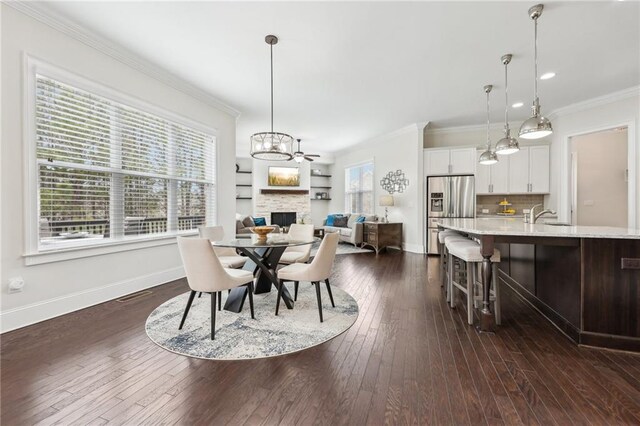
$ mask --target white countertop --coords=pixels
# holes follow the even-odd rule
[[[524,223],[521,218],[487,218],[465,219],[451,219],[444,218],[436,220],[438,224],[445,228],[472,234],[479,235],[521,236],[542,237],[588,238],[619,239],[640,239],[640,230],[636,229],[626,228],[591,226],[555,226],[543,223],[530,224]]]

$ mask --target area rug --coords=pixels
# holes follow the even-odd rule
[[[375,253],[372,249],[359,248],[351,244],[340,242],[337,248],[336,255],[352,254],[363,253]],[[313,244],[311,251],[311,256],[315,256],[319,247],[320,243],[321,242],[317,242]]]
[[[217,311],[215,340],[210,340],[210,311],[211,297],[207,294],[195,299],[182,330],[178,329],[188,298],[188,292],[167,301],[154,310],[148,318],[146,324],[146,332],[150,339],[161,347],[172,352],[196,358],[223,360],[257,359],[282,355],[300,351],[323,343],[339,335],[351,327],[358,317],[358,304],[350,294],[332,285],[332,290],[336,307],[332,307],[324,283],[321,284],[324,322],[320,323],[317,306],[315,289],[309,282],[300,282],[298,300],[294,304],[294,309],[289,310],[281,301],[279,316],[275,316],[276,291],[254,295],[255,319],[251,319],[247,298],[242,312]],[[293,296],[293,283],[286,285]],[[223,292],[223,305],[227,292]]]

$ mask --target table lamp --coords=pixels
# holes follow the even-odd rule
[[[388,207],[390,206],[394,206],[394,199],[392,195],[381,195],[379,199],[379,206],[381,206],[385,207],[385,212],[384,223],[388,223]]]

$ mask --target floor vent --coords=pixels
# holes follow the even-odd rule
[[[141,298],[148,295],[152,294],[152,291],[148,290],[143,291],[127,295],[121,298],[115,300],[118,302],[122,302],[121,303],[127,302]]]

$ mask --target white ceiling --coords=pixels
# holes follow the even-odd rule
[[[514,53],[510,69],[510,103],[523,100],[525,107],[512,111],[512,119],[525,119],[532,99],[533,25],[526,11],[534,2],[345,2],[256,2],[54,2],[47,7],[199,87],[241,111],[237,130],[238,154],[247,154],[250,134],[269,128],[269,50],[263,36],[275,33],[281,40],[274,48],[275,96],[275,129],[303,139],[303,151],[333,152],[416,122],[430,121],[436,128],[483,123],[485,112],[483,85],[491,82],[495,87],[492,96],[492,121],[502,121],[504,104],[501,54]],[[539,72],[556,71],[557,77],[540,83],[540,95],[543,112],[640,84],[640,5],[635,2],[608,1],[604,2],[554,2],[546,5],[539,23]]]

